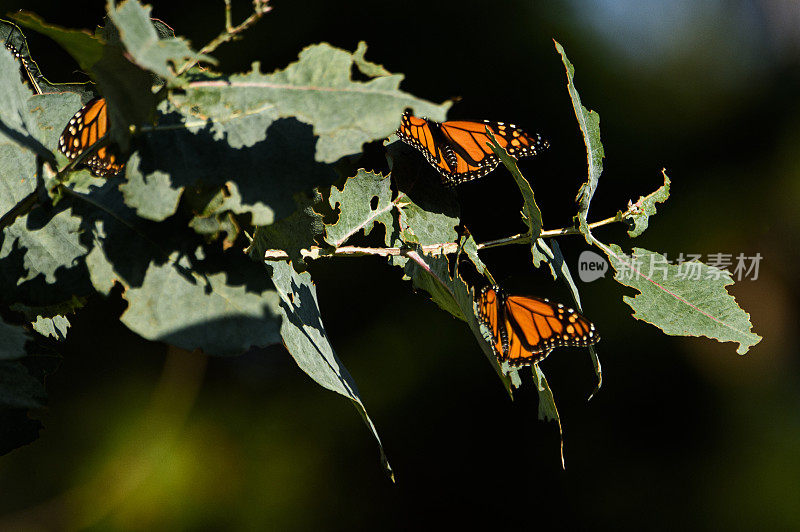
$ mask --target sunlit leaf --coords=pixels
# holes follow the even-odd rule
[[[568,90],[584,141],[586,147],[588,168],[588,174],[587,181],[580,187],[577,197],[579,208],[578,216],[580,229],[588,241],[588,232],[587,217],[590,203],[598,183],[603,167],[604,150],[600,138],[600,118],[598,114],[584,107],[573,81],[574,73],[574,67],[567,57],[563,48],[558,42],[554,41],[556,49],[561,56],[566,70]]]
[[[109,3],[109,16],[118,30],[121,42],[129,52],[133,61],[141,67],[154,73],[162,78],[171,80],[175,78],[174,66],[180,67],[185,61],[195,61],[199,60],[215,63],[215,59],[195,53],[183,39],[175,37],[159,38],[150,16],[152,7],[141,5],[137,0],[127,0],[119,6]]]
[[[555,421],[557,424],[561,441],[561,455],[562,467],[564,466],[563,443],[563,432],[558,411],[555,403],[554,396],[545,376],[538,364],[534,364],[532,368],[533,379],[536,384],[539,397],[538,414],[538,419],[545,421]]]
[[[322,321],[317,300],[316,289],[308,272],[297,273],[289,263],[280,261],[271,264],[272,278],[280,298],[279,311],[283,319],[279,330],[285,346],[300,368],[316,382],[325,388],[340,394],[350,399],[377,441],[379,446],[382,462],[388,475],[393,479],[393,473],[385,454],[375,426],[367,413],[354,380],[336,355],[328,340]]]
[[[258,265],[249,261],[229,262],[225,271],[199,274],[204,269],[173,253],[165,265],[151,264],[146,273],[141,286],[128,288],[123,296],[130,304],[120,319],[124,324],[144,338],[161,341],[189,350],[199,349],[210,355],[238,355],[252,346],[265,346],[279,342],[278,295],[255,275],[254,270]]]
[[[392,198],[391,183],[389,177],[359,169],[357,174],[346,181],[342,189],[332,187],[329,198],[330,206],[340,212],[336,223],[326,226],[325,240],[335,247],[340,246],[352,236],[362,231],[368,236],[375,225],[379,223],[386,227],[386,244],[390,245],[392,240],[390,233],[393,227],[395,218],[392,212],[398,208]]]
[[[256,64],[252,72],[222,78],[210,76],[206,79],[194,79],[186,85],[185,100],[191,101],[197,115],[208,116],[267,117],[269,121],[284,117],[293,117],[313,127],[313,134],[319,138],[314,159],[323,162],[333,162],[346,155],[361,152],[363,143],[384,138],[395,132],[405,107],[412,107],[417,112],[442,121],[449,104],[433,105],[398,89],[403,76],[398,74],[386,75],[375,65],[367,69],[361,47],[356,55],[323,43],[305,48],[300,54],[298,61],[271,74],[261,74]],[[378,76],[366,81],[351,80],[351,69],[355,60],[361,70]],[[176,95],[173,100],[180,108],[184,105]]]
[[[647,322],[663,330],[666,334],[678,336],[705,336],[723,342],[730,341],[739,343],[737,353],[744,354],[762,338],[752,331],[749,314],[740,308],[725,287],[734,283],[729,272],[695,261],[678,264],[670,264],[663,255],[640,248],[634,248],[632,256],[623,253],[620,247],[613,244],[603,248],[615,270],[615,280],[641,292],[633,297],[623,296],[624,301],[634,309],[633,317]]]
[[[630,237],[635,237],[640,235],[647,229],[649,222],[649,217],[656,214],[656,203],[662,203],[667,200],[669,196],[670,182],[665,170],[662,170],[664,180],[664,184],[652,193],[646,196],[641,196],[634,205],[635,211],[628,218],[633,224],[633,228],[627,232]]]

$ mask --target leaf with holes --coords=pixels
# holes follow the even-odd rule
[[[627,232],[630,237],[635,237],[640,235],[648,228],[649,222],[649,217],[656,214],[656,203],[662,203],[669,198],[670,182],[665,170],[662,170],[665,184],[649,195],[640,197],[634,205],[635,211],[627,219],[633,224],[633,228]],[[622,217],[621,211],[617,216]]]
[[[368,236],[376,224],[383,224],[386,229],[385,243],[390,246],[395,238],[391,235],[395,225],[395,216],[394,212],[398,207],[392,196],[390,178],[361,169],[355,176],[348,178],[341,190],[335,187],[331,188],[329,200],[330,207],[339,211],[339,216],[336,223],[326,226],[325,241],[335,247],[340,247],[352,236],[362,231]]]

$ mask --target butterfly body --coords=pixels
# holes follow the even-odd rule
[[[486,132],[487,127],[501,145],[511,156],[517,158],[535,155],[549,146],[538,134],[529,134],[512,124],[489,121],[448,121],[441,123],[411,115],[408,111],[402,117],[401,124],[396,133],[400,139],[419,150],[441,175],[444,183],[453,186],[482,177],[496,168],[499,163],[499,159],[488,145],[490,138]]]
[[[509,296],[497,286],[486,286],[478,296],[478,316],[492,333],[492,347],[499,361],[507,361],[512,365],[529,365],[536,364],[548,356],[555,347],[566,346],[584,347],[596,344],[600,338],[591,322],[575,310],[543,298],[524,296]]]

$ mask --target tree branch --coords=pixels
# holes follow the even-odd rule
[[[333,249],[312,246],[308,249],[304,249],[300,252],[303,259],[315,260],[320,258],[335,257],[384,256],[407,256],[411,249],[402,247],[388,248],[380,248],[349,246],[343,246]],[[530,234],[524,233],[483,243],[477,245],[478,250],[488,249],[513,244],[530,244]],[[457,252],[459,247],[457,242],[449,242],[422,246],[422,251],[426,253],[436,253],[451,254]],[[636,210],[636,205],[631,205],[627,211],[588,225],[591,229],[621,221]],[[575,235],[580,234],[579,229],[572,227],[542,231],[540,238],[548,238],[566,235]],[[288,252],[278,249],[265,250],[264,261],[289,260]]]

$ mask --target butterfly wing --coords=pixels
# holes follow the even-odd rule
[[[457,157],[455,170],[451,177],[459,183],[479,178],[494,170],[499,165],[499,158],[494,153],[489,145],[491,137],[485,132],[487,128],[491,131],[500,146],[504,148],[512,157],[517,158],[536,155],[544,149],[548,147],[548,143],[542,139],[540,135],[531,135],[512,124],[488,121],[477,122],[469,121],[449,121],[441,124],[441,132],[451,146]]]
[[[417,149],[422,153],[431,165],[435,167],[445,178],[451,174],[456,165],[456,156],[442,137],[440,130],[440,125],[436,122],[413,116],[408,111],[402,117],[401,124],[396,133],[400,139]]]
[[[501,294],[494,287],[486,286],[481,292],[478,299],[478,307],[479,317],[491,332],[492,336],[491,344],[496,356],[501,360],[505,359],[505,354],[508,350],[508,333],[503,315],[503,303],[501,299]]]
[[[491,141],[486,133],[487,127],[494,135],[501,147],[505,148],[511,156],[516,158],[535,155],[549,146],[538,134],[531,135],[512,124],[488,121],[448,121],[440,124],[426,119],[413,116],[407,111],[403,116],[400,128],[396,131],[399,138],[422,152],[426,158],[442,175],[444,184],[452,186],[479,178],[494,170],[499,165],[499,159],[487,144]]]
[[[77,157],[106,134],[109,128],[108,111],[105,98],[98,97],[91,100],[72,117],[59,138],[59,150],[72,160]],[[89,168],[92,174],[98,177],[112,177],[118,174],[124,166],[119,157],[111,146],[105,146],[100,148],[83,163]]]
[[[494,349],[500,361],[506,360],[513,365],[535,364],[546,358],[555,347],[566,346],[584,347],[596,344],[600,338],[591,322],[575,310],[543,298],[520,296],[507,296],[497,287],[487,287],[481,293],[479,300],[479,309],[480,317],[492,331]]]

